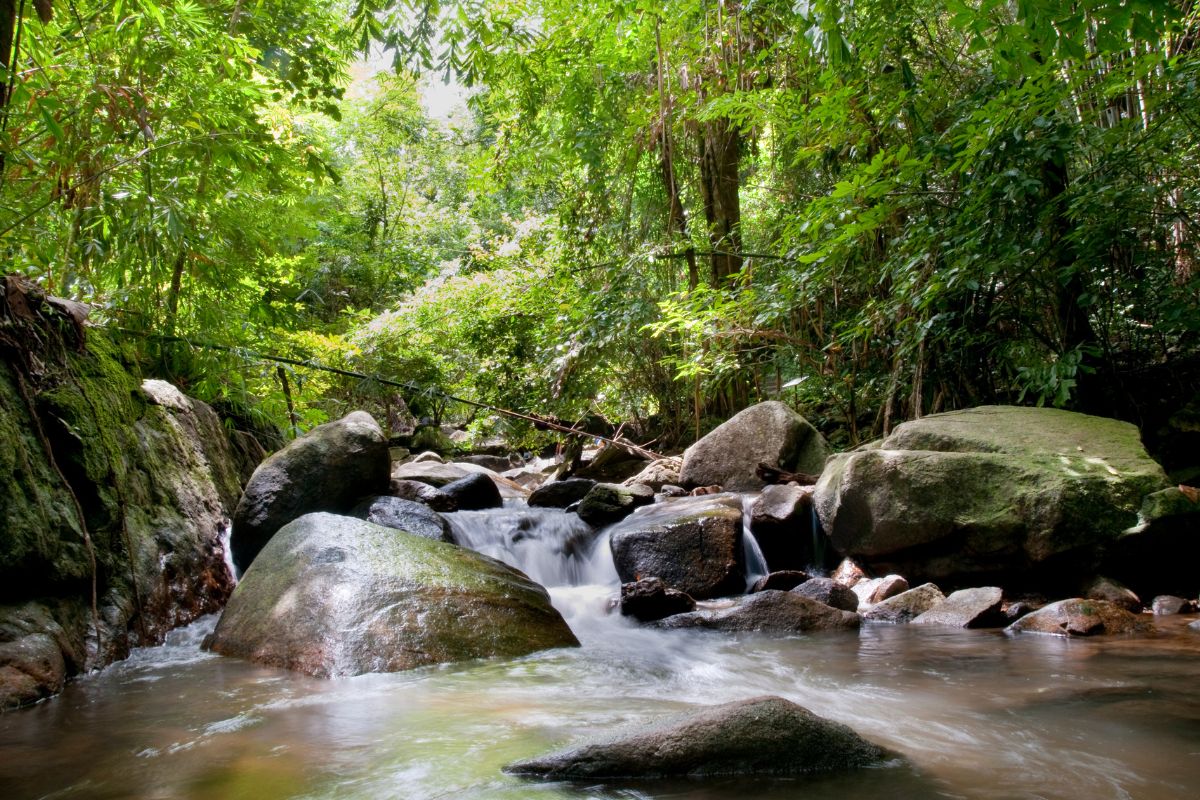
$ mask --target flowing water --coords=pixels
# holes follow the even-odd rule
[[[393,674],[324,681],[204,653],[198,648],[213,619],[174,632],[165,646],[136,651],[130,659],[72,683],[61,696],[30,709],[0,716],[0,798],[404,798],[538,799],[679,798],[690,800],[913,798],[1064,798],[1157,800],[1200,796],[1200,635],[1169,619],[1153,639],[1094,641],[909,627],[864,627],[861,632],[792,637],[648,630],[605,613],[617,586],[605,537],[594,538],[564,513],[511,507],[498,512],[462,512],[450,516],[459,540],[520,566],[551,587],[552,596],[583,644],[509,661],[483,661]],[[502,774],[502,765],[631,722],[651,720],[670,712],[764,694],[781,695],[846,725],[907,757],[885,768],[826,778],[770,781],[733,780],[613,785],[531,783]]]

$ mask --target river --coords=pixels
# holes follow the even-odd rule
[[[0,798],[401,798],[405,800],[521,798],[679,798],[683,800],[918,798],[1066,798],[1159,800],[1200,796],[1200,634],[1185,629],[1185,618],[1162,620],[1158,637],[1098,641],[909,626],[864,626],[860,632],[786,637],[646,629],[606,612],[616,581],[603,539],[591,553],[568,515],[519,509],[449,514],[458,540],[517,563],[550,586],[552,597],[583,644],[510,661],[482,661],[390,674],[324,681],[205,653],[199,644],[216,621],[212,617],[172,633],[164,646],[137,650],[129,659],[73,682],[60,696],[23,711],[0,715]],[[539,784],[504,775],[503,765],[612,728],[681,710],[765,694],[788,698],[906,756],[886,767],[840,776],[774,781],[734,780],[602,785]]]

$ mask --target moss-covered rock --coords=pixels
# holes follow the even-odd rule
[[[514,657],[549,648],[579,644],[551,602],[545,590],[514,569],[471,550],[382,527],[355,518],[313,512],[285,525],[267,543],[236,588],[212,636],[212,651],[323,677],[406,670],[426,665],[487,657]]]
[[[821,523],[835,548],[879,573],[896,572],[915,579],[970,583],[986,578],[1051,589],[1073,584],[1094,570],[1121,534],[1136,522],[1144,497],[1166,487],[1166,475],[1143,449],[1136,428],[1128,423],[1052,409],[983,407],[928,417],[902,425],[876,449],[842,454],[831,459],[817,486],[814,502]]]

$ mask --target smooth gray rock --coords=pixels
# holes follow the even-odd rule
[[[658,622],[655,626],[670,629],[701,628],[732,632],[751,631],[790,634],[834,630],[857,629],[860,623],[860,616],[853,612],[836,609],[814,600],[789,592],[769,590],[739,598],[731,607],[712,611],[700,611],[672,616]]]
[[[778,697],[759,697],[695,711],[649,725],[640,725],[605,738],[568,748],[559,752],[505,766],[507,773],[549,780],[589,780],[626,778],[695,777],[725,775],[796,775],[854,769],[882,764],[892,754],[867,741],[846,726],[822,718],[797,705]]]
[[[743,410],[699,440],[685,451],[680,476],[683,487],[718,485],[729,491],[754,491],[762,488],[765,483],[755,475],[760,462],[788,471],[818,475],[822,470],[829,451],[824,439],[811,424],[785,404],[777,401],[766,401]]]
[[[896,624],[909,622],[944,601],[945,597],[935,584],[927,583],[881,601],[862,613],[864,621]]]
[[[981,587],[961,590],[952,593],[942,602],[912,620],[913,624],[939,625],[962,628],[1003,627],[1005,620],[1001,612],[1002,598],[1002,589],[998,587]]]
[[[516,657],[543,649],[577,645],[577,640],[550,602],[545,590],[514,569],[471,550],[378,526],[359,519],[316,512],[289,523],[268,542],[236,588],[211,637],[210,648],[218,653],[322,677],[405,670],[427,665],[489,657]]]
[[[388,487],[390,460],[387,441],[375,420],[366,412],[356,411],[339,420],[318,426],[290,443],[263,462],[254,472],[234,513],[230,544],[233,561],[239,570],[245,570],[272,536],[284,525],[304,514],[316,511],[348,512],[362,497],[386,493]]]
[[[1009,633],[1038,633],[1077,637],[1107,635],[1148,634],[1154,631],[1153,623],[1141,616],[1133,614],[1116,604],[1101,600],[1074,598],[1051,603],[1022,617],[1005,629]]]
[[[350,515],[384,527],[400,530],[434,540],[448,542],[452,541],[449,525],[445,519],[426,505],[392,496],[385,495],[367,499],[361,502],[351,511]]]
[[[792,589],[793,593],[812,599],[834,608],[852,612],[857,610],[859,603],[858,598],[854,591],[829,578],[822,578],[818,577],[809,580]]]

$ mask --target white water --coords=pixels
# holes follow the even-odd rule
[[[512,660],[489,660],[390,674],[324,681],[204,653],[198,647],[213,618],[172,634],[166,646],[137,650],[129,659],[71,685],[60,697],[23,712],[0,715],[0,798],[181,798],[469,800],[667,800],[966,798],[974,800],[1192,800],[1200,784],[1200,638],[1175,619],[1157,621],[1164,631],[1154,639],[1086,641],[904,626],[866,627],[861,632],[792,637],[649,630],[606,611],[617,587],[605,536],[580,549],[578,524],[560,512],[513,508],[451,515],[455,533],[549,583],[552,598],[583,644]],[[530,783],[502,774],[500,766],[629,722],[651,721],[669,712],[764,694],[780,694],[907,756],[905,766],[797,781],[719,781],[604,786]]]

